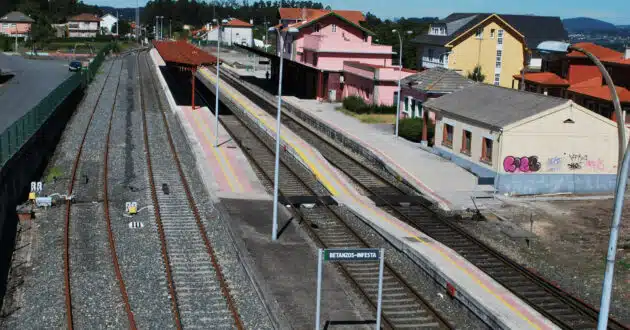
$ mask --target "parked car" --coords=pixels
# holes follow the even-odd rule
[[[72,61],[69,65],[69,71],[75,71],[73,72],[80,71],[82,67],[82,63],[79,61]]]

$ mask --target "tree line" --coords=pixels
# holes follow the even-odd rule
[[[156,16],[163,16],[164,28],[163,35],[167,36],[170,28],[173,32],[181,31],[184,24],[190,25],[199,28],[215,19],[238,18],[248,22],[253,21],[255,27],[254,32],[254,38],[261,38],[265,33],[264,28],[278,23],[278,9],[281,5],[280,1],[220,0],[206,2],[193,0],[151,0],[140,11],[141,24],[149,27],[147,31],[152,31]],[[32,38],[37,42],[43,42],[53,36],[52,23],[63,23],[69,17],[82,13],[104,14],[104,8],[108,12],[112,13],[113,8],[88,5],[76,0],[0,0],[0,15],[13,10],[17,10],[23,12],[36,20],[32,30]],[[373,41],[380,44],[392,45],[395,52],[399,51],[399,35],[391,31],[395,29],[401,33],[403,44],[403,62],[405,67],[414,68],[416,64],[416,51],[415,46],[411,41],[416,35],[426,32],[429,22],[438,18],[416,18],[382,19],[372,13],[368,12],[362,25],[375,33]],[[316,1],[283,0],[282,7],[292,8],[335,9]],[[135,9],[131,8],[120,9],[128,16],[135,17]],[[128,31],[128,23],[121,21],[121,33]],[[394,56],[394,62],[398,64],[398,56]],[[273,38],[273,33],[268,36]]]

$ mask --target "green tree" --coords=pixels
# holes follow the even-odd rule
[[[35,46],[36,48],[40,48],[45,45],[47,45],[50,41],[55,35],[55,32],[48,17],[42,14],[35,22],[32,26],[31,31],[31,41]]]
[[[467,74],[467,78],[478,82],[482,82],[484,81],[486,77],[485,76],[482,72],[482,68],[480,65],[476,65],[472,72],[470,72]]]
[[[118,24],[119,25],[118,28],[119,30],[117,31],[120,36],[124,36],[130,33],[131,33],[131,26],[129,22],[121,19]],[[116,27],[113,28],[116,29]]]

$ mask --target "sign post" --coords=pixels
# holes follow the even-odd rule
[[[341,262],[339,261],[352,262],[379,261],[378,294],[377,303],[376,329],[379,330],[381,325],[382,285],[383,280],[384,258],[384,249],[365,248],[351,249],[318,249],[317,295],[315,329],[319,330],[320,328],[321,298],[323,261],[334,262]]]

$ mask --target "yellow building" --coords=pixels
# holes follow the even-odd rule
[[[568,40],[568,36],[559,17],[531,16],[525,15],[474,14],[456,13],[450,15],[444,19],[431,24],[427,33],[416,37],[413,41],[417,44],[417,68],[444,67],[455,71],[465,76],[472,72],[476,66],[480,66],[485,83],[514,88],[512,76],[520,73],[525,64],[528,71],[540,71],[541,58],[531,51],[541,42],[545,40]]]

